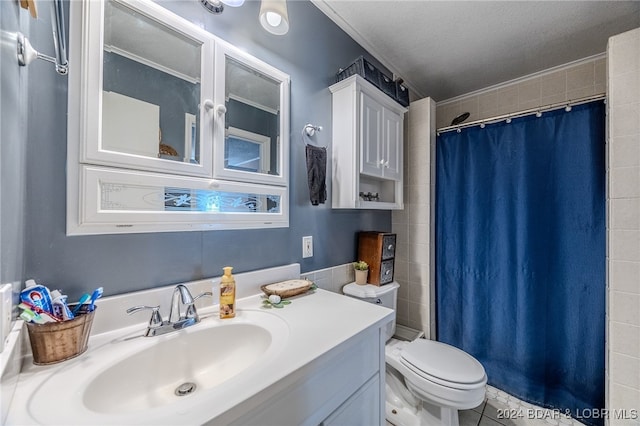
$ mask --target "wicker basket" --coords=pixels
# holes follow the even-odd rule
[[[85,352],[87,348],[90,332],[95,312],[95,308],[94,311],[86,313],[79,313],[74,319],[61,322],[41,324],[27,323],[27,327],[33,355],[33,363],[37,365],[46,365],[61,362],[78,356]]]

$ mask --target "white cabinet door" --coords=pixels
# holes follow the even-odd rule
[[[385,178],[389,179],[398,180],[402,180],[402,136],[403,132],[402,125],[402,118],[396,113],[384,108],[383,115],[383,145],[381,163],[382,161],[382,173]]]
[[[214,141],[213,176],[215,178],[282,186],[288,186],[289,157],[289,91],[290,79],[288,75],[233,46],[222,41],[217,41],[215,57],[215,117],[216,127]]]
[[[361,151],[360,172],[364,174],[375,176],[381,176],[382,172],[381,163],[382,133],[383,107],[376,101],[365,93],[361,91],[361,121],[360,119],[361,129],[360,135]]]
[[[191,176],[212,177],[212,145],[213,115],[209,107],[214,94],[213,69],[215,39],[212,35],[155,3],[129,0],[71,2],[70,15],[70,32],[79,42],[72,44],[74,71],[69,77],[69,138],[71,145],[69,161]],[[195,117],[194,123],[185,123],[185,114]],[[187,153],[185,147],[187,138],[190,142],[191,152]]]
[[[321,426],[368,426],[381,424],[384,420],[380,418],[380,407],[378,402],[380,401],[380,387],[378,375],[375,375],[353,395],[325,420],[321,424]]]

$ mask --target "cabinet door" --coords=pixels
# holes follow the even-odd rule
[[[78,8],[83,17],[81,24],[82,56],[75,81],[79,81],[79,94],[71,94],[76,88],[70,89],[70,102],[79,103],[80,116],[79,153],[73,160],[85,163],[194,176],[210,177],[212,173],[212,119],[213,79],[212,67],[215,42],[213,36],[152,2],[137,2],[128,0],[84,1],[74,7],[74,14]]]
[[[321,426],[329,426],[360,425],[364,426],[377,425],[382,423],[385,419],[380,419],[380,388],[378,375],[375,375],[353,395],[346,401],[333,413],[321,423]]]
[[[214,147],[214,177],[224,179],[282,186],[288,185],[289,123],[289,76],[284,73],[231,45],[218,40],[216,47],[216,82],[215,92],[216,114],[216,129]]]
[[[361,173],[378,177],[382,175],[381,160],[383,107],[375,100],[363,92],[361,92],[360,149],[360,171]]]
[[[385,108],[383,114],[383,126],[384,132],[382,141],[383,145],[381,162],[383,171],[383,176],[388,179],[398,180],[402,180],[402,135],[403,131],[402,126],[402,119],[400,115]]]

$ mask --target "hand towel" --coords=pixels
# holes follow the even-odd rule
[[[308,179],[308,183],[310,194],[310,200],[313,205],[324,204],[327,196],[326,185],[326,171],[327,155],[326,148],[313,146],[306,144],[306,158]]]

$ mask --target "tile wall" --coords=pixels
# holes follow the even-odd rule
[[[437,108],[437,128],[448,126],[453,119],[464,112],[470,112],[470,117],[465,121],[473,121],[566,101],[603,93],[606,89],[606,54],[601,54],[540,72],[438,103]]]
[[[314,282],[319,288],[337,293],[342,294],[342,288],[344,285],[355,281],[355,274],[352,263],[348,263],[328,268],[308,272],[301,274],[301,278],[305,278]]]
[[[404,210],[392,212],[392,232],[397,234],[397,250],[395,262],[395,279],[400,285],[398,296],[397,322],[414,329],[423,330],[428,339],[431,335],[431,316],[434,312],[435,302],[432,287],[435,283],[434,269],[430,267],[434,253],[430,248],[434,246],[433,239],[435,235],[432,231],[433,206],[431,195],[435,189],[431,158],[435,158],[435,103],[430,97],[412,103],[405,117],[404,182]]]
[[[608,171],[609,175],[608,198],[608,349],[608,370],[607,374],[608,392],[607,406],[615,414],[609,418],[609,425],[640,426],[640,345],[640,28],[609,38],[607,67],[609,128],[608,133]],[[637,418],[615,419],[622,414],[628,414],[633,408]]]

